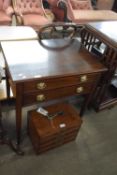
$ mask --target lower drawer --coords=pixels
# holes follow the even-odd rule
[[[36,102],[39,103],[37,102],[42,102],[46,101],[60,98],[74,95],[86,94],[90,93],[92,85],[93,84],[86,84],[82,86],[73,86],[62,88],[56,89],[45,91],[44,91],[41,93],[36,92],[30,93],[28,93],[24,94],[23,99],[23,105],[25,105],[32,104]]]

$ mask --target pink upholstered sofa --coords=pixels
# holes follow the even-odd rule
[[[0,0],[0,25],[11,25],[13,12],[14,12],[12,7],[11,4],[11,0]]]
[[[94,10],[91,4],[91,1],[89,0],[66,0],[65,3],[66,1],[67,11],[67,15],[69,19],[73,22],[81,24],[84,24],[88,22],[99,21],[116,20],[117,20],[117,13],[114,12],[110,10]]]
[[[42,3],[42,0],[13,0],[14,3],[13,4],[16,17],[17,23],[19,25],[31,26],[32,27],[37,31],[39,30],[41,26],[51,23],[52,23],[53,18],[51,18],[51,14],[49,13],[52,13],[48,10],[45,10]]]

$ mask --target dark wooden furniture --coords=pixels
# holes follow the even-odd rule
[[[112,8],[113,11],[117,12],[117,0],[115,0]]]
[[[38,154],[42,153],[46,151],[62,145],[71,141],[75,140],[76,138],[82,122],[82,120],[79,115],[77,110],[71,105],[66,103],[60,103],[62,104],[57,104],[49,106],[45,108],[49,113],[49,117],[50,116],[56,116],[51,119],[51,117],[50,118],[50,119],[43,115],[39,113],[35,110],[29,111],[28,116],[28,128],[30,137],[36,154]]]
[[[117,31],[116,33],[117,26],[117,22],[115,21],[110,21],[108,22],[101,22],[91,23],[87,24],[85,28],[82,32],[82,42],[85,47],[90,51],[88,52],[92,52],[97,55],[97,59],[104,65],[108,68],[108,72],[102,77],[100,83],[98,84],[94,99],[94,105],[96,110],[100,110],[105,108],[110,107],[116,104],[117,104],[117,87],[114,88],[114,92],[112,86],[117,83]]]
[[[5,60],[6,64],[6,73],[7,79],[12,89],[14,97],[16,98],[16,128],[18,149],[21,139],[22,115],[22,107],[33,104],[56,99],[60,99],[66,97],[74,95],[86,95],[85,101],[82,106],[80,113],[82,115],[86,106],[89,102],[95,90],[96,85],[101,75],[106,69],[102,64],[83,47],[82,47],[80,42],[76,39],[70,40],[72,39],[52,39],[50,40],[43,40],[43,45],[39,43],[39,42],[35,40],[29,41],[17,41],[1,42],[1,45]]]

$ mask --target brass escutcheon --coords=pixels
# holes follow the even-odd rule
[[[88,76],[84,75],[83,76],[82,75],[80,79],[81,81],[82,82],[86,82],[87,81],[87,77]]]
[[[44,94],[39,94],[41,95],[37,95],[37,101],[41,101],[40,102],[45,100],[45,98]]]
[[[77,93],[79,93],[83,92],[83,87],[79,87],[76,89]]]
[[[46,86],[47,85],[43,82],[41,82],[37,84],[37,89],[40,89],[41,90],[45,88]]]

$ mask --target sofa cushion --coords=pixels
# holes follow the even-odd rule
[[[40,15],[41,16],[34,14],[35,15],[31,14],[28,14],[23,16],[23,21],[24,25],[29,26],[33,25],[31,26],[35,25],[33,26],[40,26],[48,24],[52,21],[51,20],[47,20],[49,19],[45,17]]]
[[[6,14],[4,11],[0,11],[0,25],[4,25],[12,23],[11,22],[11,18],[7,15]]]
[[[114,12],[110,10],[73,10],[74,21],[73,22],[79,23],[83,23],[95,21],[102,21],[113,20],[117,20],[117,13]]]

